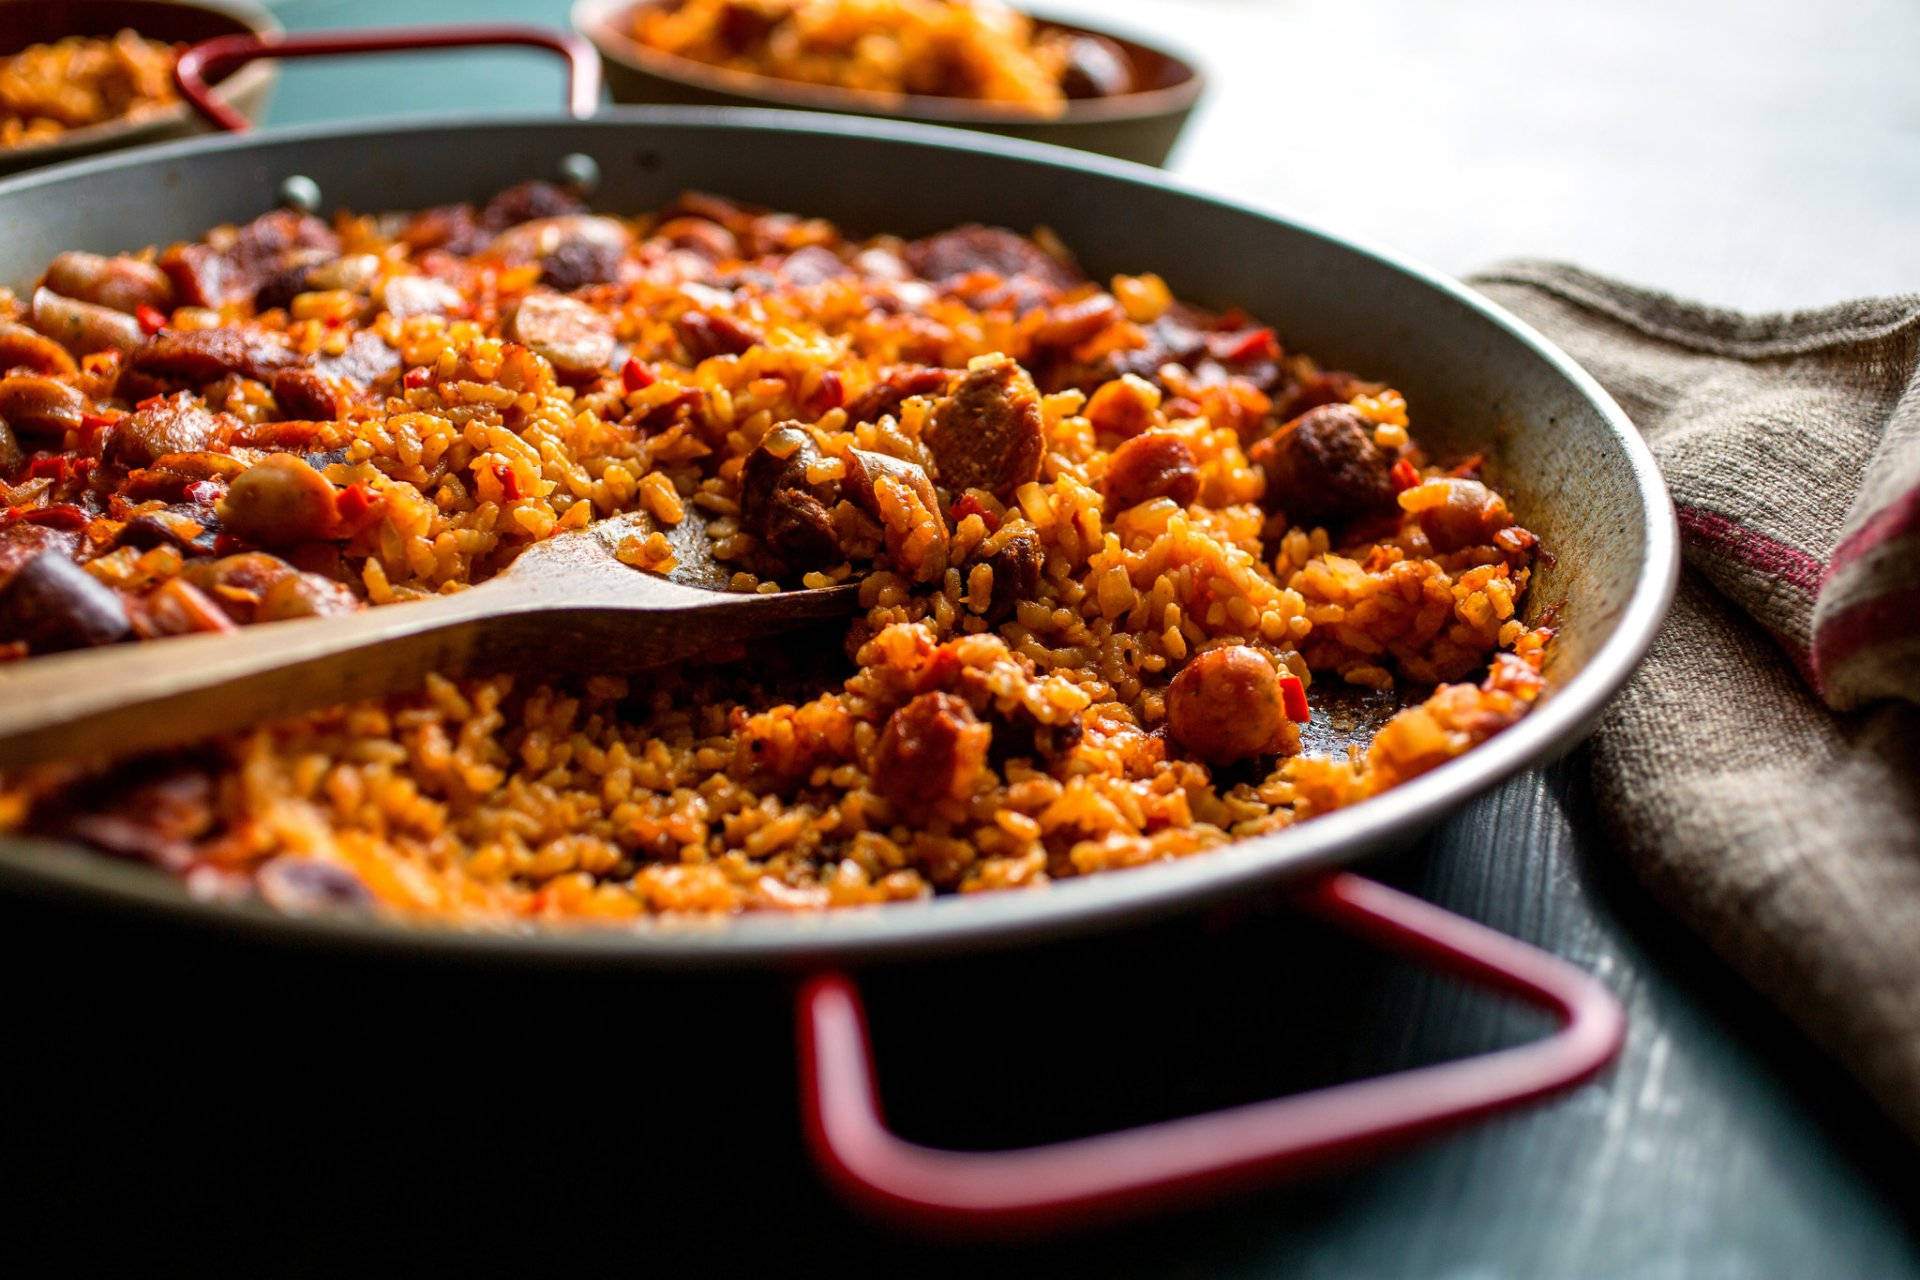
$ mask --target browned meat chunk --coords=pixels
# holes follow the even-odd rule
[[[1394,459],[1374,444],[1371,426],[1359,412],[1348,405],[1327,405],[1309,411],[1253,446],[1249,457],[1266,472],[1268,507],[1282,509],[1291,523],[1306,526],[1333,526],[1395,509],[1396,488],[1390,474]]]
[[[541,284],[564,293],[587,284],[610,282],[618,279],[619,267],[632,242],[631,232],[618,220],[592,215],[568,215],[524,222],[500,233],[488,247],[487,254],[511,264],[538,263],[542,266]]]
[[[126,637],[132,627],[118,595],[57,550],[44,550],[19,568],[0,589],[0,638],[26,642],[31,652],[42,653],[111,644]]]
[[[281,280],[339,254],[339,239],[325,223],[310,215],[284,209],[271,211],[238,230],[231,244],[221,249],[206,243],[176,245],[161,256],[160,267],[171,278],[180,299],[192,305],[216,307],[239,302],[253,302],[263,287],[280,276]]]
[[[1070,100],[1119,96],[1133,91],[1135,80],[1131,61],[1123,47],[1108,38],[1091,35],[1077,35],[1068,40],[1066,64],[1060,76],[1060,88]]]
[[[959,697],[939,691],[919,695],[894,712],[887,722],[875,752],[871,773],[876,791],[908,818],[921,818],[970,795],[985,766],[992,728],[978,721],[969,705]]]
[[[928,395],[945,390],[954,377],[953,372],[940,367],[919,365],[891,366],[883,372],[881,380],[848,403],[845,408],[849,423],[874,422],[885,416],[896,413],[904,401],[915,396]]]
[[[224,528],[236,536],[260,546],[282,546],[331,537],[338,527],[336,492],[331,484],[301,458],[289,454],[274,454],[236,477],[218,510]]]
[[[1107,293],[1096,293],[1084,298],[1053,308],[1033,331],[1032,340],[1038,347],[1071,348],[1089,340],[1124,318],[1124,313],[1117,300]]]
[[[1431,483],[1444,484],[1449,492],[1443,502],[1421,508],[1417,520],[1437,553],[1445,554],[1469,547],[1494,545],[1495,535],[1513,524],[1513,518],[1503,499],[1486,485],[1471,479],[1452,478]]]
[[[164,309],[171,303],[174,287],[164,271],[152,263],[128,256],[108,256],[71,250],[58,255],[47,268],[43,281],[47,288],[68,298],[99,305],[130,315],[142,306]]]
[[[1288,722],[1275,666],[1264,654],[1247,646],[1233,645],[1205,651],[1192,659],[1173,680],[1165,699],[1169,730],[1175,740],[1197,758],[1218,766],[1279,750],[1284,743],[1284,730]]]
[[[359,601],[346,586],[320,575],[306,572],[290,572],[267,587],[261,595],[253,617],[253,622],[269,622],[296,618],[334,616],[357,611],[360,607]]]
[[[989,621],[997,623],[1012,617],[1021,601],[1035,599],[1040,584],[1045,556],[1036,538],[1025,533],[1013,536],[984,561],[993,571],[993,580],[986,616]]]
[[[954,491],[977,487],[1005,498],[1021,485],[1039,478],[1045,445],[1039,393],[1031,378],[1009,357],[999,354],[975,359],[953,392],[936,404],[927,438],[943,485]]]
[[[523,298],[516,308],[507,333],[549,361],[560,374],[579,376],[603,371],[612,359],[617,346],[609,317],[579,301],[558,293],[532,293]]]
[[[481,224],[494,231],[537,219],[545,219],[584,212],[583,201],[570,191],[545,181],[531,180],[499,192],[485,207],[480,216]]]
[[[70,375],[78,370],[77,362],[64,346],[22,324],[0,322],[0,370],[27,369],[33,372],[57,376]]]
[[[1007,229],[970,224],[907,244],[904,255],[908,264],[923,279],[940,282],[982,270],[1006,278],[1026,276],[1060,291],[1082,282],[1078,272],[1049,255],[1031,240]]]
[[[746,324],[722,312],[685,311],[674,318],[674,327],[692,362],[697,362],[719,355],[739,355],[762,341],[762,335]]]
[[[122,492],[129,501],[142,502],[156,499],[176,503],[186,500],[188,490],[201,482],[212,482],[223,492],[230,481],[246,469],[247,464],[229,454],[206,451],[161,454],[150,466],[131,470]],[[221,424],[226,415],[217,415],[216,430],[230,430],[232,426]]]
[[[232,373],[270,383],[279,372],[301,366],[305,361],[278,334],[226,327],[202,330],[162,330],[132,355],[128,367],[153,379],[203,385]]]
[[[402,362],[400,354],[375,333],[363,331],[355,334],[343,351],[337,355],[320,355],[313,361],[312,370],[324,377],[341,381],[359,391],[367,391],[399,376]]]
[[[239,623],[252,622],[264,597],[277,583],[298,573],[294,567],[276,556],[263,552],[247,552],[222,557],[213,561],[202,560],[189,562],[182,575],[220,604],[224,610]]]
[[[339,418],[351,400],[335,382],[309,369],[293,369],[282,372],[274,378],[272,388],[281,416],[292,420],[325,421]]]
[[[882,523],[889,557],[896,566],[918,580],[927,581],[945,572],[950,536],[933,483],[923,468],[912,462],[871,451],[850,448],[846,464],[847,491],[852,500]],[[882,501],[882,488],[889,497]]]
[[[1112,509],[1122,510],[1159,497],[1167,497],[1184,508],[1199,496],[1201,480],[1191,448],[1178,437],[1164,432],[1150,432],[1131,439],[1120,445],[1111,455],[1105,480],[1105,496]]]
[[[76,356],[104,350],[133,351],[146,340],[137,319],[109,308],[64,297],[44,288],[34,290],[31,302],[31,318],[34,327]]]
[[[0,530],[0,588],[22,567],[43,552],[55,552],[70,560],[80,544],[79,533],[28,523],[19,523]]]
[[[830,511],[818,498],[800,489],[782,488],[774,493],[766,514],[764,546],[794,571],[806,571],[823,567],[842,558]]]
[[[83,394],[70,385],[51,378],[27,374],[15,374],[0,380],[0,418],[19,435],[44,435],[57,437],[80,426],[86,404]]]
[[[741,254],[738,238],[726,227],[704,217],[684,216],[668,219],[655,229],[651,238],[697,255],[714,264],[738,259]]]
[[[743,462],[741,477],[741,526],[760,540],[765,549],[792,569],[807,570],[837,561],[842,557],[829,511],[836,497],[832,486],[809,481],[807,471],[822,459],[810,433],[797,424],[786,424],[772,430]]]
[[[147,406],[120,420],[106,449],[107,460],[129,469],[150,466],[166,455],[196,453],[205,451],[223,425],[237,425],[225,415],[216,415],[194,401],[188,393],[180,392],[169,398]]]

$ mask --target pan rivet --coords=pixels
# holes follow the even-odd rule
[[[562,156],[557,166],[564,181],[583,195],[591,194],[599,185],[601,177],[600,166],[591,156],[576,152]]]
[[[322,195],[319,185],[308,176],[296,174],[287,177],[279,184],[278,195],[281,204],[306,213],[313,213],[320,207]]]

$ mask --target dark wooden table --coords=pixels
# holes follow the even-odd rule
[[[1834,1068],[1646,898],[1604,841],[1581,752],[1474,803],[1418,847],[1375,861],[1368,871],[1563,956],[1601,976],[1629,1005],[1631,1037],[1618,1065],[1577,1093],[1376,1164],[1142,1226],[1023,1247],[934,1246],[869,1228],[818,1189],[797,1145],[782,989],[724,982],[672,990],[614,975],[465,975],[227,948],[126,923],[0,911],[0,956],[20,978],[9,1055],[27,1080],[12,1096],[34,1138],[17,1145],[34,1186],[27,1256],[134,1260],[154,1270],[323,1275],[352,1271],[697,1274],[1451,1277],[1920,1275],[1915,1153]],[[1920,81],[1910,74],[1920,12],[1894,3],[1758,7],[1690,1],[1549,13],[1530,5],[1136,0],[1094,6],[1199,49],[1217,80],[1174,165],[1195,179],[1462,272],[1502,255],[1558,255],[1733,306],[1794,306],[1920,287],[1920,243],[1908,225],[1920,178]],[[1514,1011],[1349,948],[1269,903],[1234,913],[956,965],[895,968],[868,976],[887,1106],[910,1137],[965,1146],[1025,1143],[1257,1098],[1282,1090],[1486,1049],[1540,1030]],[[273,123],[421,110],[545,108],[559,99],[559,76],[528,55],[487,53],[289,68]],[[291,27],[451,20],[456,6],[421,0],[288,0],[274,6]],[[461,3],[462,16],[564,21],[562,2]]]

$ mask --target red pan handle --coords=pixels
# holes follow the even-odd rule
[[[814,1155],[829,1177],[856,1201],[883,1216],[951,1233],[1041,1229],[1115,1217],[1363,1155],[1574,1085],[1596,1073],[1616,1055],[1624,1036],[1624,1013],[1618,1001],[1593,978],[1553,956],[1403,893],[1350,873],[1336,873],[1301,891],[1299,905],[1328,921],[1396,953],[1551,1010],[1562,1026],[1545,1039],[1479,1056],[1205,1114],[1048,1146],[996,1152],[939,1151],[906,1142],[889,1131],[881,1114],[862,1004],[852,980],[836,972],[811,977],[797,995],[802,1114]]]
[[[211,123],[227,131],[245,132],[251,123],[239,112],[215,96],[209,82],[259,58],[305,57],[479,46],[519,46],[546,49],[564,56],[569,63],[568,112],[577,119],[592,115],[600,102],[601,67],[597,51],[579,34],[523,25],[453,25],[436,27],[306,33],[267,37],[244,34],[218,37],[192,46],[178,58],[174,78],[183,97]]]

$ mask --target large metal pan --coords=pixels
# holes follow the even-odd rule
[[[598,165],[600,207],[645,210],[691,187],[831,217],[854,229],[920,234],[967,220],[1055,228],[1094,274],[1153,268],[1182,296],[1213,305],[1240,304],[1274,325],[1288,343],[1403,388],[1439,453],[1480,453],[1554,557],[1535,579],[1530,608],[1558,610],[1551,693],[1524,721],[1470,753],[1383,796],[1280,833],[1188,859],[1015,893],[982,895],[801,918],[765,916],[700,925],[657,923],[623,932],[552,932],[507,936],[415,931],[381,923],[283,919],[246,908],[196,903],[158,872],[44,842],[0,839],[0,877],[16,892],[68,891],[135,904],[210,928],[268,933],[289,943],[459,955],[479,962],[609,964],[656,972],[749,965],[800,975],[803,1106],[822,1164],[845,1185],[886,1209],[944,1223],[1000,1224],[1111,1210],[1379,1145],[1583,1079],[1608,1061],[1622,1034],[1618,1005],[1590,978],[1534,950],[1334,868],[1414,835],[1481,791],[1576,744],[1643,654],[1666,610],[1677,570],[1675,520],[1654,462],[1622,413],[1582,370],[1523,324],[1455,283],[1375,250],[1192,190],[1152,170],[1034,145],[896,123],[771,112],[654,108],[621,110],[596,120],[431,120],[390,126],[302,129],[259,138],[197,141],[81,163],[0,183],[0,282],[23,285],[60,249],[116,251],[187,237],[272,207],[290,175],[312,179],[328,207],[407,208],[482,197],[515,181]],[[1299,883],[1301,904],[1373,939],[1552,1009],[1565,1026],[1550,1039],[1457,1063],[1047,1149],[989,1154],[924,1151],[889,1135],[878,1115],[854,991],[840,969],[888,957],[1003,947],[1194,908],[1283,880]]]

